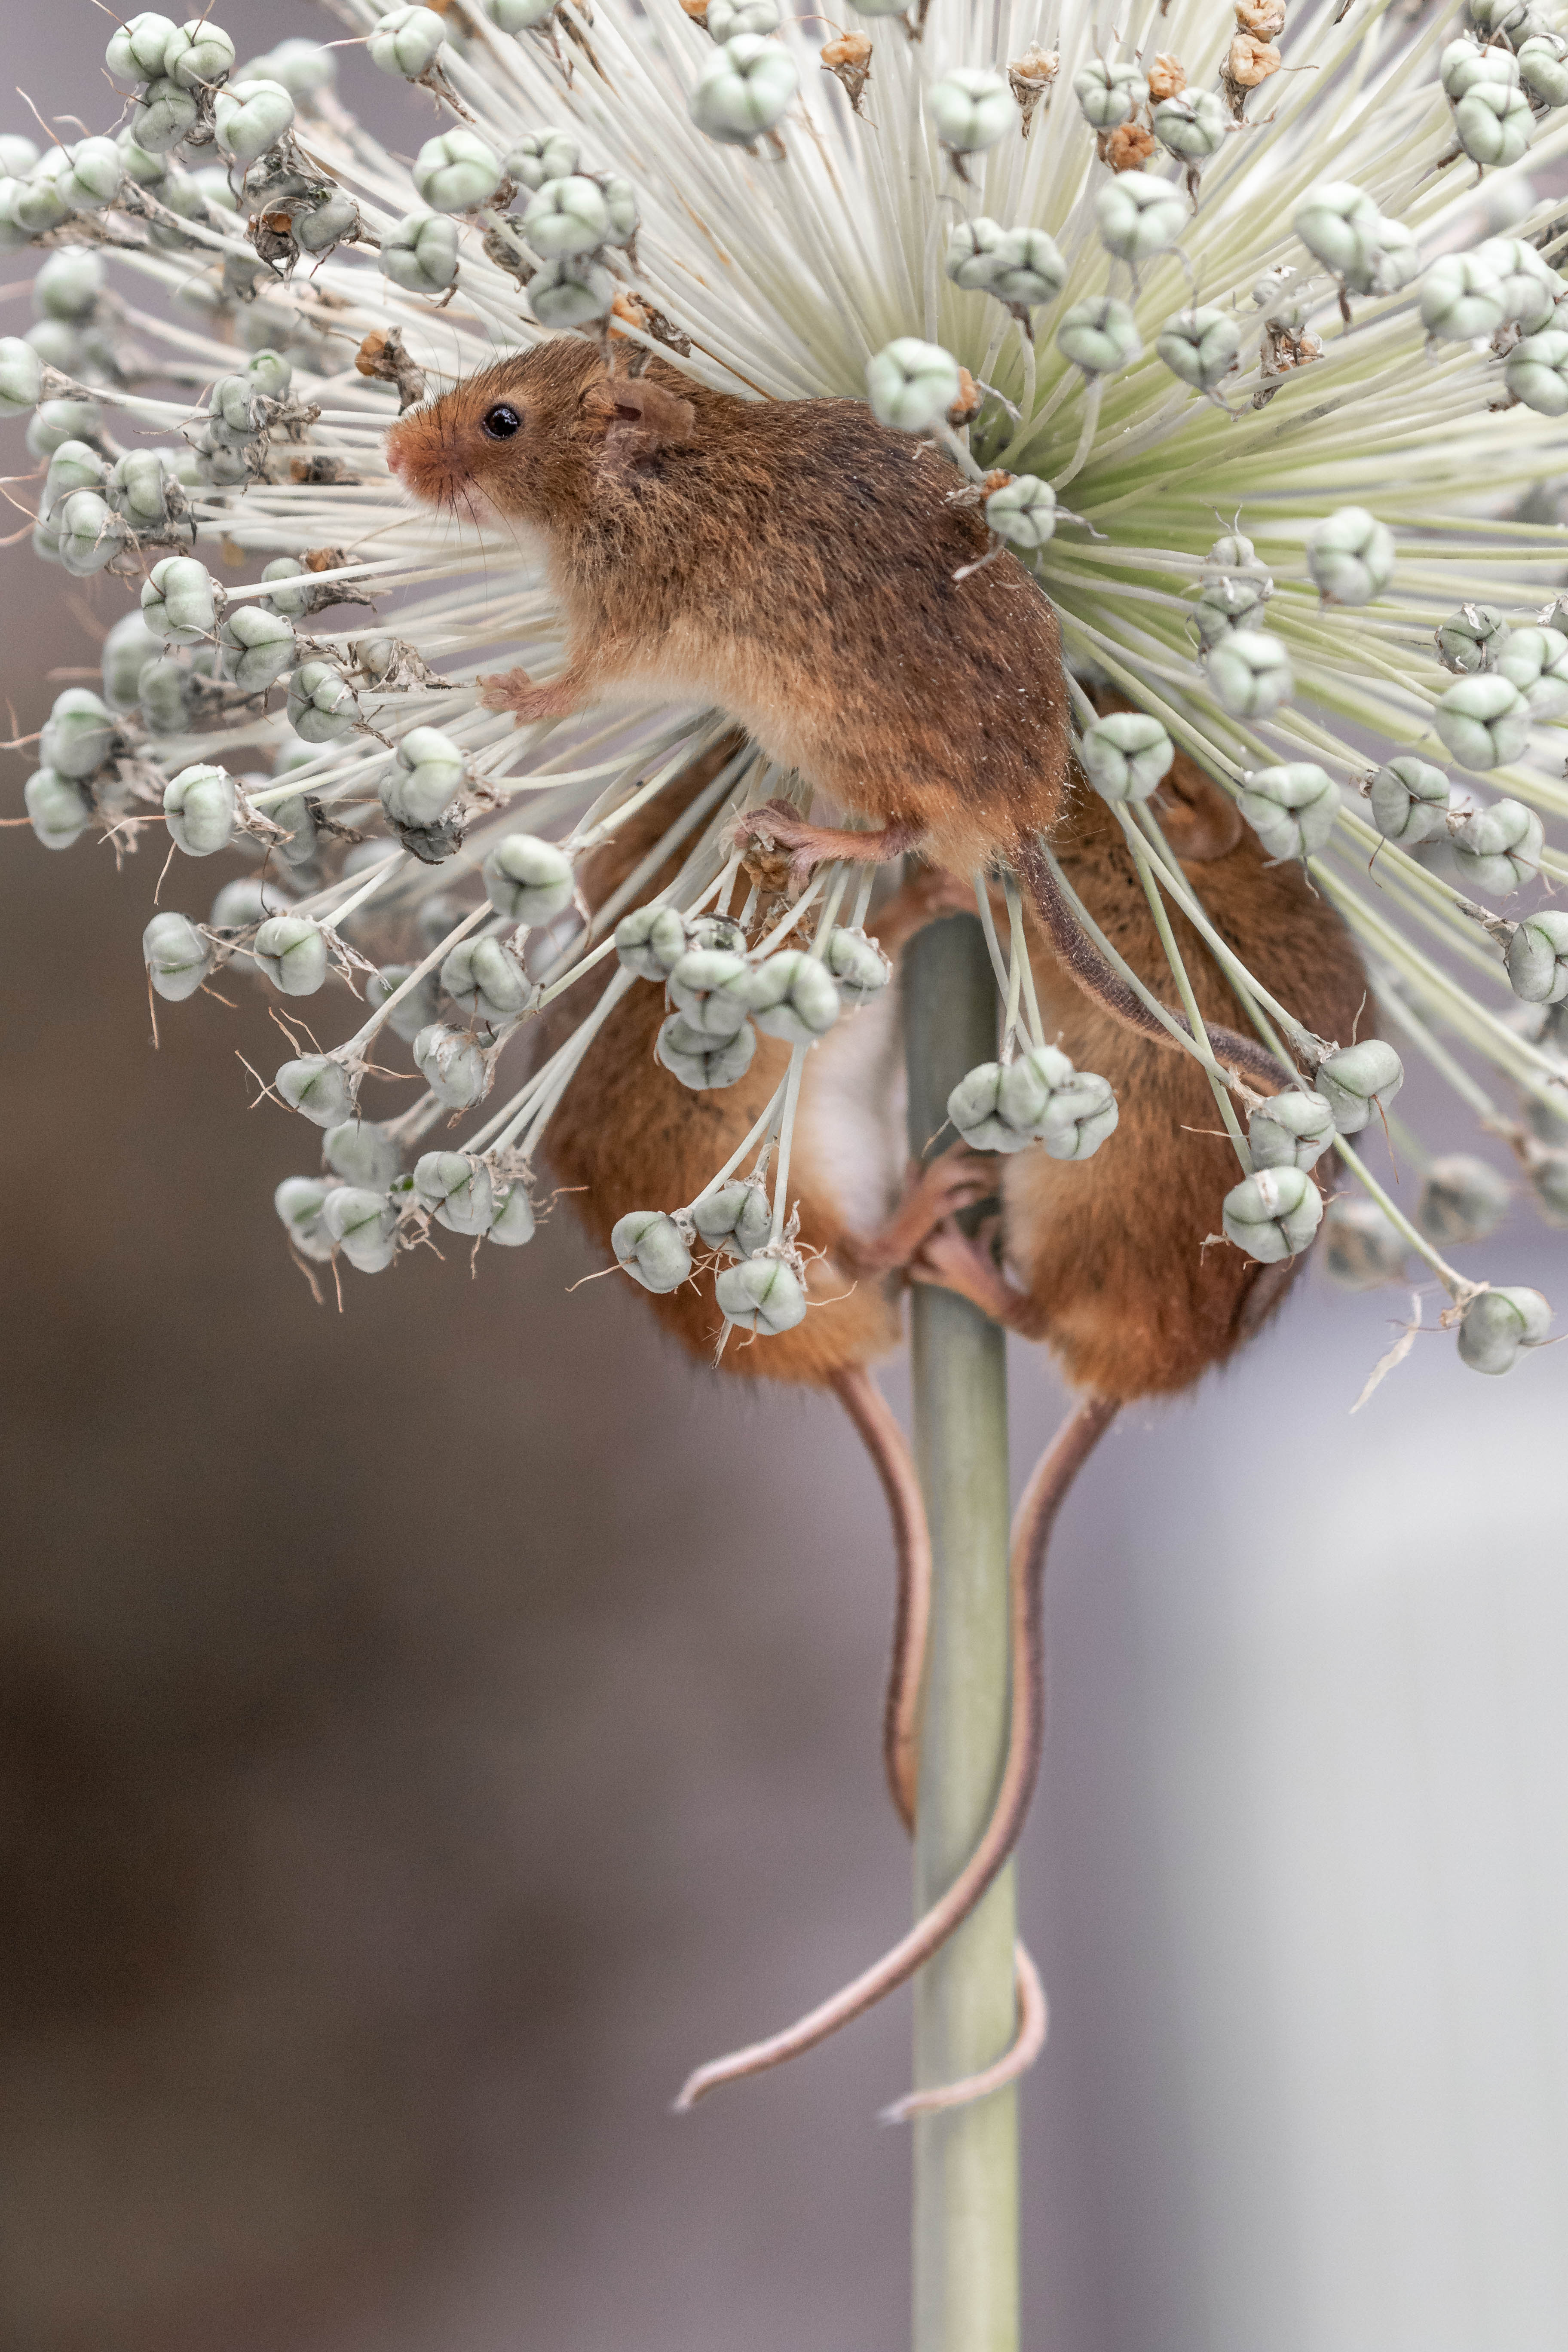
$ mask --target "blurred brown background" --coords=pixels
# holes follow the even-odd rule
[[[250,1094],[235,1049],[266,1059],[261,1000],[165,1007],[153,1053],[137,945],[154,873],[85,843],[58,857],[16,831],[4,840],[4,1580],[0,1601],[0,2341],[19,2352],[890,2352],[907,2337],[907,2144],[871,2119],[907,2080],[901,2000],[800,2064],[673,2122],[667,2103],[689,2063],[796,2012],[891,1938],[908,1909],[907,1854],[882,1793],[876,1744],[891,1570],[874,1482],[832,1407],[705,1381],[656,1340],[627,1285],[565,1288],[592,1264],[563,1213],[525,1253],[412,1259],[320,1309],[289,1264],[269,1203],[276,1180],[312,1162],[307,1131]],[[1403,1297],[1343,1299],[1313,1281],[1231,1380],[1110,1441],[1067,1517],[1055,1566],[1050,1748],[1024,1861],[1025,1922],[1053,1997],[1052,2045],[1026,2093],[1026,2343],[1061,2352],[1559,2352],[1568,2335],[1561,1976],[1568,1948],[1561,1440],[1568,1362],[1549,1351],[1504,1383],[1471,1380],[1434,1337],[1354,1423],[1346,1412]],[[65,578],[7,549],[3,682],[25,733],[126,592]],[[42,104],[107,121],[101,15],[7,6],[7,63]],[[1061,1402],[1046,1368],[1019,1351],[1014,1446],[1020,1477]],[[321,24],[303,1],[226,0],[240,53]],[[1561,1247],[1524,1215],[1490,1264],[1568,1296]],[[6,754],[5,814],[18,813],[26,758]],[[0,428],[8,472],[29,467],[16,424]]]

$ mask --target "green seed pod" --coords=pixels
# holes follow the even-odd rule
[[[1503,799],[1471,814],[1452,832],[1452,851],[1462,881],[1471,888],[1504,897],[1536,877],[1544,843],[1543,827],[1539,816],[1516,800]]]
[[[1502,236],[1486,239],[1475,251],[1475,257],[1494,274],[1502,290],[1507,320],[1528,337],[1551,322],[1557,301],[1568,286],[1534,247],[1521,238]]]
[[[1017,111],[1006,78],[985,68],[958,68],[931,86],[928,98],[929,111],[941,144],[956,154],[984,152],[997,144],[1017,123]]]
[[[139,609],[124,614],[108,633],[101,650],[102,695],[110,709],[121,715],[137,708],[140,674],[144,666],[160,655],[159,644],[148,629]]]
[[[874,939],[868,937],[862,929],[844,927],[829,930],[823,944],[825,962],[837,985],[841,1003],[846,1009],[855,1010],[883,992],[892,975],[892,964]]]
[[[1382,836],[1407,848],[1446,834],[1449,802],[1449,784],[1444,772],[1411,755],[1400,755],[1379,769],[1370,782],[1369,799],[1373,821]]]
[[[1073,305],[1061,320],[1056,341],[1066,358],[1090,376],[1112,374],[1137,362],[1142,355],[1142,347],[1130,307],[1110,297],[1099,297]]]
[[[199,109],[195,96],[171,79],[158,78],[145,88],[132,112],[130,127],[134,142],[146,152],[163,156],[180,145],[198,125]]]
[[[32,298],[36,316],[79,325],[89,320],[104,289],[105,275],[102,259],[89,248],[67,247],[47,255],[33,280]]]
[[[212,635],[216,628],[219,591],[204,565],[192,557],[169,556],[155,563],[141,593],[142,616],[152,634],[167,645],[191,645]]]
[[[1250,718],[1265,717],[1289,700],[1295,688],[1288,649],[1279,637],[1262,629],[1235,629],[1212,647],[1208,666],[1209,681],[1222,707],[1235,717]]]
[[[467,1109],[482,1098],[488,1086],[489,1071],[481,1048],[469,1036],[436,1022],[418,1032],[413,1043],[414,1058],[428,1087],[440,1101],[455,1110]]]
[[[526,30],[536,29],[547,24],[553,13],[559,0],[485,0],[486,12],[500,31],[516,36]]]
[[[407,1044],[437,1021],[439,989],[433,972],[417,983],[388,1016],[388,1026]],[[366,1001],[372,1012],[379,1011],[415,967],[390,963],[366,981]]]
[[[72,215],[63,184],[68,177],[71,161],[66,149],[56,148],[48,152],[26,178],[9,183],[8,218],[28,239],[47,235],[62,226]]]
[[[715,1297],[729,1322],[762,1336],[775,1336],[795,1327],[805,1318],[806,1303],[804,1282],[794,1265],[784,1257],[760,1257],[742,1261],[721,1271],[715,1280]]]
[[[329,1260],[332,1253],[333,1242],[325,1226],[322,1212],[329,1190],[318,1178],[293,1177],[283,1180],[274,1191],[274,1207],[294,1247],[304,1256],[320,1262]]]
[[[1323,1215],[1322,1200],[1309,1174],[1293,1165],[1284,1165],[1258,1171],[1237,1184],[1224,1198],[1222,1222],[1226,1237],[1257,1261],[1270,1265],[1298,1255],[1310,1245]]]
[[[1077,1071],[1066,1056],[1054,1047],[1037,1046],[1024,1053],[1003,1069],[999,1095],[999,1113],[1009,1126],[1041,1142],[1049,1157],[1062,1161],[1089,1159],[1118,1125],[1119,1109],[1110,1083],[1097,1073]]]
[[[569,131],[548,128],[524,134],[506,156],[506,174],[530,192],[536,192],[551,180],[575,176],[579,171],[580,154],[576,141]]]
[[[372,63],[390,77],[416,79],[435,63],[446,40],[446,27],[440,14],[421,5],[398,5],[387,11],[378,20],[367,42]]]
[[[1484,40],[1501,38],[1516,48],[1528,33],[1534,18],[1531,0],[1469,0],[1468,16],[1479,36]]]
[[[1074,93],[1086,120],[1096,131],[1107,131],[1131,121],[1148,102],[1148,84],[1137,65],[1111,63],[1097,58],[1082,67],[1073,79]]]
[[[104,210],[113,202],[124,175],[123,159],[114,139],[107,137],[87,137],[68,150],[68,169],[58,173],[54,183],[68,211],[84,215]]]
[[[668,981],[670,998],[685,1019],[686,1026],[705,1040],[724,1040],[734,1036],[742,1027],[753,1000],[755,975],[744,956],[726,949],[688,949],[672,969]]]
[[[694,1028],[678,1013],[667,1019],[658,1031],[656,1045],[657,1058],[680,1083],[694,1091],[716,1090],[735,1084],[749,1067],[755,1050],[756,1032],[748,1021],[731,1034],[714,1036]]]
[[[705,28],[714,41],[721,45],[738,36],[763,37],[778,32],[783,18],[776,0],[710,0],[703,21]]]
[[[606,242],[610,226],[609,209],[605,196],[596,183],[580,174],[547,182],[533,196],[522,216],[522,232],[536,252],[548,258],[574,257],[595,253]]]
[[[607,317],[615,299],[616,284],[607,270],[589,258],[580,257],[549,259],[528,281],[527,297],[534,316],[542,325],[559,332]]]
[[[167,70],[164,60],[169,42],[177,35],[174,20],[153,12],[141,12],[119,26],[108,43],[104,60],[110,74],[119,80],[149,82],[162,78]]]
[[[460,126],[424,142],[413,164],[413,176],[418,195],[434,211],[449,215],[468,211],[489,201],[500,184],[502,167],[492,148],[477,134]]]
[[[1443,1247],[1479,1242],[1487,1239],[1507,1215],[1510,1195],[1508,1182],[1493,1167],[1474,1157],[1457,1153],[1435,1160],[1427,1172],[1415,1213],[1415,1223],[1429,1239]]]
[[[218,90],[214,100],[214,131],[218,150],[237,163],[249,164],[279,142],[290,130],[295,117],[294,100],[279,83],[264,79],[237,83]]]
[[[196,764],[184,769],[164,786],[163,803],[171,839],[187,856],[201,857],[226,849],[233,838],[237,815],[237,788],[223,767]]]
[[[1330,1106],[1322,1095],[1299,1087],[1287,1087],[1250,1111],[1248,1121],[1248,1139],[1255,1168],[1291,1167],[1310,1171],[1334,1141],[1336,1131]]]
[[[39,152],[36,143],[25,136],[15,133],[0,133],[0,176],[10,178],[23,177],[36,166],[39,160]]]
[[[342,243],[356,240],[363,226],[362,215],[353,199],[341,190],[332,191],[307,207],[296,208],[290,220],[294,240],[302,252],[314,256],[326,256]]]
[[[102,431],[102,412],[96,402],[73,399],[47,400],[38,405],[28,425],[26,437],[27,449],[36,456],[48,458],[68,440],[94,440]],[[0,346],[0,390],[5,383],[4,349],[14,339],[6,339]],[[33,363],[37,366],[37,354],[32,353]],[[31,351],[24,341],[19,348]],[[9,413],[21,413],[14,405]]]
[[[486,1233],[494,1219],[495,1206],[490,1171],[483,1159],[456,1151],[433,1150],[417,1160],[413,1172],[414,1189],[420,1202],[446,1229],[463,1235]]]
[[[1527,335],[1517,343],[1508,356],[1504,372],[1506,387],[1515,399],[1537,413],[1554,417],[1568,412],[1568,331],[1553,325],[1540,332]]]
[[[1338,509],[1312,530],[1307,541],[1307,561],[1311,576],[1323,599],[1353,607],[1365,604],[1383,593],[1394,574],[1395,552],[1393,532],[1363,508],[1352,506]]]
[[[184,26],[174,31],[165,46],[163,72],[184,88],[195,90],[213,88],[231,75],[236,62],[236,47],[228,35],[205,16],[187,20]]]
[[[27,330],[26,339],[37,352],[44,364],[71,375],[80,374],[88,366],[85,338],[75,328],[65,322],[46,318],[37,320]]]
[[[1522,89],[1489,80],[1472,87],[1454,108],[1454,128],[1464,151],[1482,167],[1504,168],[1520,161],[1528,150],[1534,122],[1530,102]]]
[[[49,521],[57,535],[60,560],[73,577],[89,577],[103,570],[128,543],[128,527],[96,490],[79,489],[68,493],[50,513]]]
[[[153,990],[167,1001],[180,1002],[197,992],[214,962],[211,946],[185,916],[165,911],[155,916],[145,928],[142,937],[143,957]]]
[[[293,627],[288,620],[259,604],[238,605],[225,619],[218,634],[222,674],[248,694],[264,693],[296,663],[298,656]]]
[[[353,1117],[355,1090],[342,1065],[332,1057],[313,1055],[289,1060],[279,1066],[273,1079],[274,1089],[285,1104],[321,1128],[334,1128]]]
[[[1152,796],[1173,764],[1175,751],[1164,726],[1149,713],[1129,711],[1096,719],[1085,728],[1079,751],[1079,763],[1099,793],[1110,802],[1143,802]]]
[[[663,1212],[638,1209],[621,1217],[611,1230],[611,1246],[618,1264],[646,1288],[658,1296],[672,1292],[690,1276],[691,1251],[677,1221]]]
[[[1217,154],[1230,126],[1230,120],[1217,93],[1206,90],[1186,90],[1160,101],[1152,108],[1152,126],[1156,137],[1169,152],[1192,168]]]
[[[526,1186],[520,1179],[494,1194],[492,1221],[485,1232],[488,1242],[509,1247],[523,1246],[533,1238],[535,1219]]]
[[[57,697],[38,740],[41,762],[69,780],[79,781],[93,775],[115,750],[116,735],[113,717],[103,699],[85,688],[67,688]]]
[[[784,950],[752,967],[743,986],[745,998],[760,1030],[794,1046],[810,1045],[827,1033],[840,1015],[840,995],[825,961],[799,950]],[[689,959],[684,959],[672,976],[671,993],[678,1003],[681,1002],[676,984]]]
[[[1517,53],[1521,80],[1526,91],[1546,108],[1555,109],[1568,103],[1568,43],[1560,35],[1545,30],[1536,30],[1520,44]]]
[[[604,194],[608,221],[605,242],[618,249],[630,247],[640,227],[640,215],[632,184],[624,178],[613,175],[601,179],[599,184]]]
[[[337,593],[331,589],[319,592],[310,585],[312,576],[296,558],[286,556],[272,559],[262,570],[262,580],[278,583],[263,600],[269,608],[295,623],[309,617],[321,607],[324,600]],[[307,757],[315,756],[307,750]]]
[[[172,516],[171,488],[174,482],[172,461],[161,451],[144,449],[129,452],[119,459],[107,478],[106,495],[110,507],[133,530],[153,535],[165,529]]]
[[[1156,352],[1163,363],[1182,381],[1203,392],[1213,392],[1237,364],[1241,335],[1230,313],[1215,308],[1194,308],[1170,320],[1156,340]]]
[[[470,1018],[499,1030],[519,1016],[527,1007],[532,991],[518,958],[497,938],[484,937],[459,941],[447,955],[440,970],[440,984],[447,993]]]
[[[1460,1359],[1468,1368],[1488,1374],[1500,1374],[1511,1370],[1520,1349],[1540,1346],[1548,1338],[1553,1313],[1542,1293],[1529,1287],[1489,1288],[1469,1302],[1460,1321],[1458,1343]]]
[[[384,236],[379,257],[381,271],[405,291],[436,295],[455,282],[458,266],[458,230],[455,222],[438,213],[411,214],[395,224]]]
[[[1120,171],[1100,189],[1094,202],[1100,241],[1113,257],[1135,265],[1166,251],[1177,243],[1191,216],[1190,208],[1178,185],[1149,171]]]
[[[731,1180],[717,1190],[700,1196],[690,1213],[698,1234],[710,1248],[722,1249],[730,1257],[744,1259],[764,1247],[771,1234],[772,1214],[765,1184],[760,1177]]]
[[[1237,802],[1243,815],[1270,856],[1281,859],[1305,859],[1324,847],[1331,835],[1340,806],[1339,791],[1326,772],[1314,762],[1293,761],[1245,773]]]
[[[1495,334],[1505,321],[1507,308],[1503,289],[1494,274],[1476,255],[1450,254],[1438,257],[1428,268],[1423,280],[1420,309],[1423,324],[1430,336],[1446,340],[1470,341]]]
[[[27,414],[37,406],[41,390],[43,363],[38,352],[23,338],[16,336],[0,337],[0,417],[11,418]]]
[[[1460,764],[1477,772],[1485,772],[1521,758],[1528,743],[1531,718],[1528,703],[1516,687],[1498,671],[1462,677],[1440,697],[1432,713],[1433,724],[1447,749]]]
[[[1515,686],[1524,697],[1535,721],[1558,718],[1568,710],[1568,635],[1552,626],[1528,625],[1513,631],[1497,663],[1499,673]],[[1564,336],[1564,348],[1568,355],[1568,336]]]
[[[329,960],[326,939],[319,925],[309,918],[293,913],[268,918],[257,931],[253,950],[258,964],[280,992],[297,997],[317,992],[327,977]]]
[[[79,782],[61,775],[47,765],[37,770],[27,780],[24,793],[25,811],[37,840],[47,848],[59,851],[69,847],[92,821],[92,802]]]
[[[1296,210],[1292,226],[1313,257],[1336,277],[1347,281],[1366,276],[1372,268],[1384,223],[1374,200],[1351,182],[1322,184],[1310,190]]]
[[[796,95],[800,80],[795,62],[781,42],[743,34],[721,45],[704,64],[688,100],[690,117],[700,130],[721,143],[750,145],[759,135],[773,130]]]
[[[1459,675],[1468,675],[1494,668],[1510,639],[1511,630],[1500,613],[1493,607],[1468,603],[1448,617],[1435,633],[1438,656],[1444,667]]]
[[[289,723],[305,741],[313,744],[335,740],[353,732],[357,718],[357,703],[347,678],[331,662],[311,658],[293,672],[289,682],[287,713]]]
[[[1506,968],[1515,994],[1529,1003],[1557,1003],[1568,997],[1568,913],[1544,908],[1521,919],[1507,947]]]
[[[690,945],[686,919],[677,909],[668,907],[642,906],[620,919],[615,934],[616,951],[622,967],[645,979],[662,984]]]
[[[1022,552],[1032,552],[1046,545],[1054,534],[1058,515],[1056,495],[1050,485],[1037,476],[1026,475],[1012,478],[984,499],[984,515],[989,529],[999,539]]]
[[[216,896],[208,920],[208,929],[234,933],[255,928],[269,915],[288,912],[291,903],[289,893],[274,882],[265,882],[256,876],[245,876],[225,884]]]
[[[1446,96],[1456,105],[1472,90],[1489,84],[1507,89],[1518,87],[1519,74],[1516,58],[1508,48],[1499,46],[1483,46],[1466,37],[1448,43],[1439,59],[1439,79]]]
[[[488,898],[497,912],[520,926],[531,927],[551,924],[573,903],[575,887],[572,862],[556,844],[519,832],[503,836],[487,855],[480,871]]]
[[[961,394],[959,363],[943,348],[906,336],[886,345],[867,365],[868,397],[879,422],[893,429],[923,434],[943,421]]]
[[[465,771],[462,752],[448,736],[432,726],[413,729],[397,745],[395,770],[382,780],[379,795],[389,818],[395,825],[425,830],[436,826],[447,815],[462,787]]]
[[[1237,630],[1261,631],[1272,583],[1267,580],[1223,578],[1205,582],[1191,609],[1191,618],[1202,646],[1206,651]]]
[[[323,1204],[321,1223],[354,1269],[371,1274],[386,1269],[396,1254],[397,1211],[387,1193],[363,1187],[344,1185],[329,1190]]]
[[[158,737],[185,732],[197,705],[199,682],[194,669],[169,655],[146,662],[138,679],[138,711],[150,732]]]
[[[1385,1110],[1397,1095],[1404,1082],[1403,1066],[1397,1054],[1386,1042],[1373,1038],[1335,1050],[1321,1065],[1315,1076],[1315,1088],[1328,1103],[1337,1129],[1342,1134],[1358,1133],[1380,1109]]]
[[[400,1149],[383,1125],[354,1118],[328,1129],[323,1136],[323,1159],[328,1169],[344,1182],[384,1192],[395,1181],[401,1165]]]
[[[1330,1202],[1324,1221],[1323,1268],[1336,1286],[1353,1291],[1366,1291],[1402,1278],[1407,1249],[1406,1243],[1382,1209],[1371,1200],[1342,1196]]]
[[[1037,1139],[1005,1120],[1001,1109],[1003,1066],[991,1061],[975,1066],[950,1092],[946,1114],[964,1144],[973,1150],[1012,1152],[1026,1149]]]

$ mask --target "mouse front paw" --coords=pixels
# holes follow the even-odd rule
[[[577,708],[578,697],[575,686],[568,675],[544,685],[534,685],[526,670],[519,667],[506,673],[479,678],[481,707],[496,712],[511,711],[518,726],[569,716]]]

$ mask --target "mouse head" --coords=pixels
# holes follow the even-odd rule
[[[651,373],[632,378],[611,372],[597,349],[579,337],[562,337],[502,359],[399,419],[388,433],[388,463],[415,499],[476,517],[480,499],[504,518],[550,532],[566,531],[600,507],[618,478],[691,440],[696,421],[692,403]]]

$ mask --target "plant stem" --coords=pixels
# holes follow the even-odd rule
[[[915,1852],[916,1914],[944,1892],[974,1846],[993,1803],[1009,1728],[1007,1438],[1005,1333],[957,1293],[917,1285],[911,1305],[916,1451],[933,1543],[933,1589],[922,1706]],[[971,2105],[914,2121],[913,2352],[1016,2352],[1019,2341],[1017,2095],[1012,2086]],[[903,959],[910,1150],[921,1157],[944,1124],[947,1094],[962,1075],[996,1054],[996,991],[982,926],[965,915],[940,921],[916,935]],[[1016,1874],[1009,1864],[970,1918],[914,1979],[916,2086],[947,2082],[987,2064],[1011,2042],[1015,2025],[1013,1957]]]

